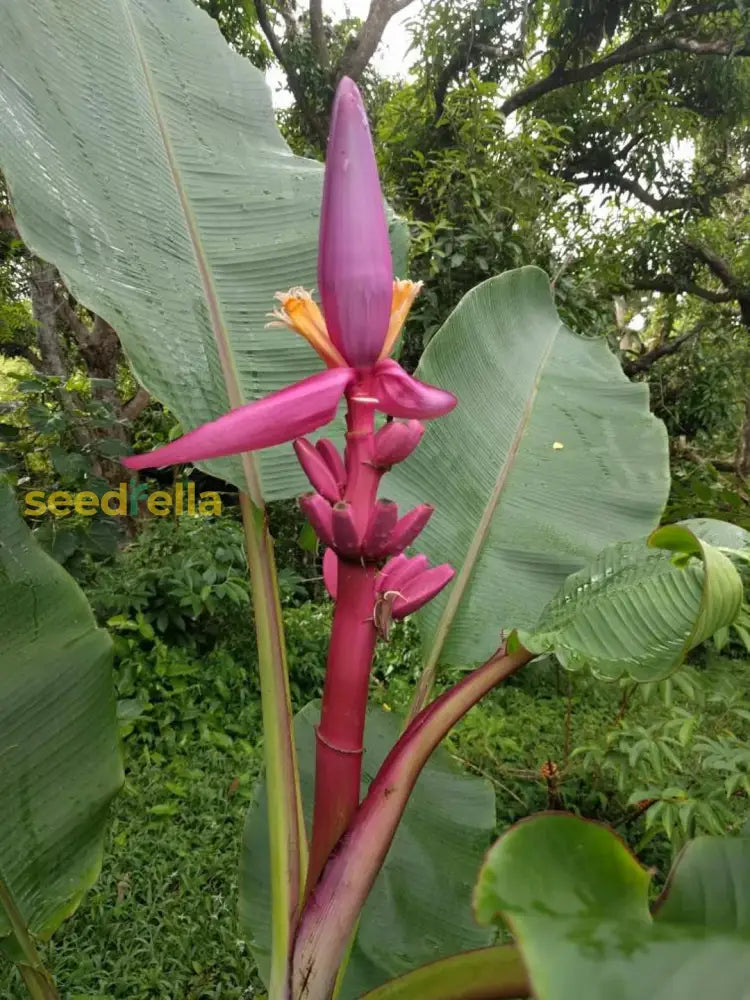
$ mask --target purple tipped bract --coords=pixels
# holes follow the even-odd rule
[[[384,205],[371,136],[361,95],[353,81],[346,77],[339,82],[333,104],[326,162],[319,240],[318,281],[324,317],[331,340],[350,365],[363,368],[374,364],[381,352],[389,326],[393,291],[393,270]]]

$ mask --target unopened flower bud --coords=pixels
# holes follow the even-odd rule
[[[379,468],[387,469],[404,460],[412,453],[419,443],[424,433],[424,426],[416,419],[406,421],[393,421],[386,424],[376,433],[374,440],[374,449],[373,464]]]
[[[337,502],[341,497],[341,493],[337,483],[326,461],[311,443],[303,438],[299,438],[294,441],[293,446],[299,462],[308,479],[315,490],[323,497],[331,503]]]
[[[390,539],[384,551],[389,554],[394,554],[401,551],[410,545],[417,537],[429,520],[434,510],[433,506],[426,504],[421,504],[405,515],[398,521],[392,531]]]
[[[319,240],[318,281],[326,324],[331,340],[350,365],[360,367],[372,366],[380,355],[389,327],[393,290],[393,274],[387,224],[371,136],[361,95],[351,78],[343,77],[339,83],[333,103],[325,169]]]
[[[363,555],[367,558],[376,559],[382,557],[387,551],[391,535],[398,518],[398,508],[395,502],[385,499],[380,499],[375,504],[363,539],[362,546]]]
[[[332,524],[333,546],[337,554],[344,557],[355,558],[361,554],[361,539],[357,530],[351,506],[349,502],[338,502],[332,509]]]
[[[311,524],[321,542],[330,547],[333,543],[332,518],[332,510],[330,505],[321,495],[317,494],[308,494],[300,498],[300,507]]]
[[[448,564],[441,564],[425,571],[410,580],[406,585],[402,585],[400,594],[394,601],[392,607],[392,617],[397,620],[417,610],[437,595],[455,575],[454,569]]]

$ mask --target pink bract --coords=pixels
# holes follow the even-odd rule
[[[371,366],[380,355],[389,326],[393,288],[393,270],[384,205],[367,117],[359,91],[353,81],[345,77],[339,82],[333,105],[327,152],[319,239],[318,282],[323,311],[330,338],[349,364],[355,367]]]

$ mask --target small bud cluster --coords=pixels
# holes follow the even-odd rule
[[[426,557],[420,555],[410,558],[403,551],[411,545],[428,522],[434,508],[428,504],[421,504],[399,518],[398,504],[388,499],[375,500],[364,530],[358,528],[351,503],[344,499],[347,478],[344,461],[331,440],[323,439],[314,444],[303,438],[294,442],[295,453],[315,492],[302,497],[299,504],[326,550],[324,561],[324,578],[329,592],[335,598],[339,559],[368,563],[384,564],[376,577],[376,594],[388,597],[392,617],[398,619],[416,610],[437,594],[454,576],[453,568],[446,564],[430,568]],[[409,456],[421,440],[425,428],[416,420],[389,422],[375,434],[372,465],[382,473]]]
[[[381,498],[374,504],[369,521],[363,534],[356,526],[351,504],[347,501],[338,501],[332,504],[320,493],[306,495],[300,499],[300,505],[322,543],[331,548],[342,558],[378,562],[401,552],[413,542],[426,524],[435,508],[423,503],[399,519],[397,503]]]
[[[391,617],[397,620],[417,610],[438,594],[452,579],[455,571],[449,564],[443,564],[430,568],[427,558],[423,555],[408,557],[402,553],[389,560],[376,577],[376,596],[390,597]],[[333,549],[327,548],[323,561],[323,572],[325,585],[330,595],[335,599],[337,591],[338,559]]]

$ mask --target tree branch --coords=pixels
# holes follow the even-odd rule
[[[646,57],[670,51],[684,52],[697,56],[709,56],[750,55],[750,40],[745,39],[739,44],[732,39],[703,40],[688,38],[670,37],[639,43],[637,39],[630,39],[616,48],[608,55],[584,66],[567,69],[557,68],[541,79],[518,91],[503,102],[500,110],[506,115],[533,102],[548,93],[578,83],[586,82],[599,77],[614,67],[633,62]]]
[[[561,176],[579,186],[589,184],[593,186],[607,186],[615,188],[632,195],[656,212],[674,211],[689,208],[693,202],[690,198],[671,196],[661,196],[653,195],[637,181],[626,177],[613,171],[603,170],[585,174],[581,177],[574,166],[561,170]]]
[[[414,0],[371,0],[366,20],[357,35],[346,48],[337,71],[337,76],[348,76],[354,80],[358,81],[377,48],[387,24],[394,15],[407,7]]]
[[[641,355],[636,359],[624,361],[622,366],[625,373],[629,376],[649,370],[655,362],[662,358],[676,353],[688,341],[695,337],[705,329],[706,323],[697,325],[691,330],[671,341],[666,342]]]
[[[442,115],[449,86],[464,71],[472,64],[472,56],[476,53],[480,54],[490,48],[488,44],[494,33],[495,26],[487,23],[476,27],[470,18],[464,32],[466,41],[456,49],[438,76],[433,95],[435,103],[435,120],[437,121]]]
[[[498,30],[498,23],[491,19],[476,25],[473,11],[464,21],[461,32],[465,42],[458,46],[438,76],[433,95],[435,103],[435,121],[441,117],[448,89],[461,73],[477,62],[476,56],[493,57],[494,65],[505,64],[523,58],[529,17],[535,0],[529,0],[522,6],[516,39],[510,49],[491,43]]]
[[[60,317],[73,335],[80,348],[85,349],[89,348],[93,339],[93,330],[84,323],[69,302],[64,292],[62,295],[57,295],[57,310]]]
[[[294,66],[287,57],[280,40],[276,34],[270,21],[265,0],[253,0],[259,25],[269,44],[272,51],[285,73],[290,90],[299,109],[306,116],[324,150],[327,136],[327,122],[322,121],[310,101],[304,85],[296,71]]]
[[[62,408],[71,420],[72,433],[83,451],[91,444],[91,436],[77,418],[77,409],[80,405],[78,394],[65,389],[65,383],[70,376],[58,337],[56,287],[58,275],[54,266],[32,256],[29,269],[29,284],[33,318],[36,326],[37,347],[41,360],[39,368],[43,374],[56,376],[62,383],[56,391]]]
[[[259,25],[265,36],[274,55],[286,73],[288,78],[290,75],[290,69],[284,52],[279,39],[275,33],[269,19],[267,10],[265,0],[254,0],[254,4]]]
[[[329,66],[329,55],[327,42],[325,33],[322,4],[322,0],[310,0],[309,6],[310,32],[311,42],[314,54],[320,65],[323,70],[327,70]]]
[[[560,176],[579,186],[587,184],[594,186],[609,186],[630,194],[657,213],[695,209],[701,210],[703,214],[709,214],[709,204],[711,200],[732,192],[750,184],[750,170],[727,182],[703,193],[678,197],[669,195],[659,196],[652,194],[637,181],[625,176],[614,169],[598,169],[582,174],[583,164],[579,170],[574,163],[560,171]]]
[[[715,291],[699,285],[693,281],[680,279],[669,273],[662,273],[652,278],[639,278],[630,282],[628,287],[632,290],[658,291],[665,294],[678,294],[682,293],[691,294],[710,302],[717,303],[723,303],[736,301],[736,295],[730,291]]]
[[[0,231],[6,232],[10,233],[13,238],[20,238],[18,230],[16,226],[15,221],[11,213],[6,211],[0,211]]]
[[[737,277],[731,270],[727,261],[716,254],[703,245],[690,242],[687,245],[702,262],[715,274],[728,290],[732,291],[736,291],[741,288],[741,283]]]
[[[671,446],[677,455],[702,466],[710,465],[718,471],[727,472],[737,472],[736,465],[736,461],[728,461],[723,459],[707,458],[703,457],[700,453],[683,441],[678,438],[672,440]]]
[[[150,401],[151,397],[148,391],[140,387],[132,398],[122,405],[121,410],[121,417],[127,420],[133,420],[143,411]]]
[[[688,242],[687,247],[693,251],[698,259],[702,261],[722,283],[738,304],[744,325],[750,329],[750,285],[744,285],[742,281],[731,269],[726,260],[702,244]]]

